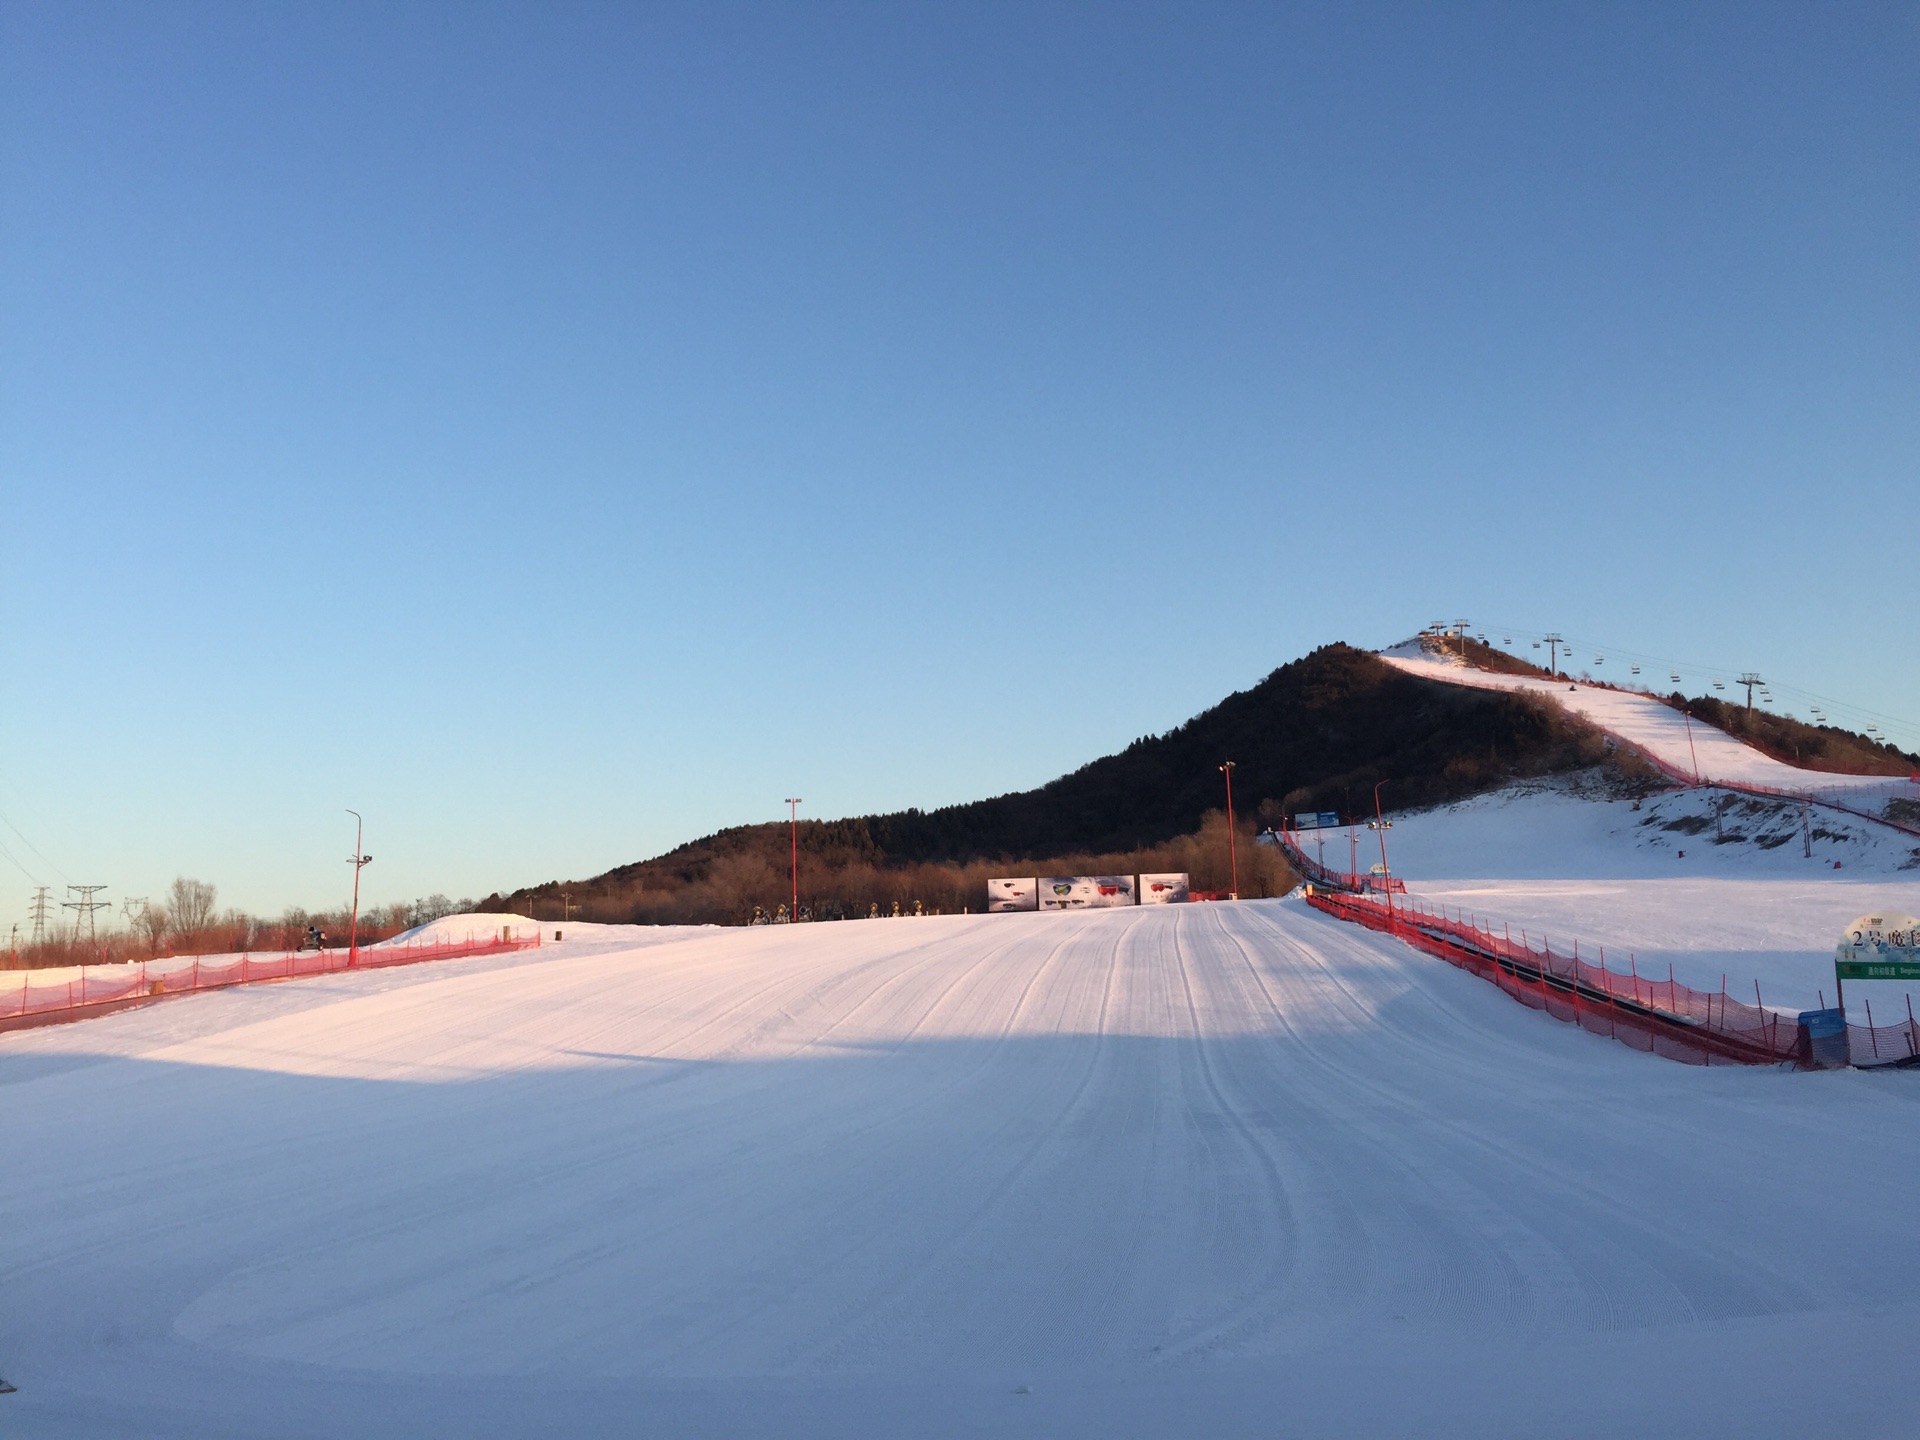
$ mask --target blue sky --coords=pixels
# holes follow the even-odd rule
[[[1736,669],[1875,711],[1910,749],[1920,745],[1910,553],[1920,453],[1919,10],[1908,6],[93,5],[15,3],[0,11],[0,488],[3,492],[0,928],[23,912],[32,879],[154,894],[183,872],[258,910],[344,897],[352,806],[368,815],[373,900],[583,876],[804,799],[815,816],[940,804],[1031,785],[1187,716],[1329,639],[1379,646],[1452,616]]]

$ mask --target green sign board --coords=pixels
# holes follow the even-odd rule
[[[1850,979],[1920,980],[1920,961],[1841,961],[1836,961],[1836,974],[1841,980]]]

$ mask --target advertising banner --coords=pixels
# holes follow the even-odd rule
[[[1339,815],[1335,812],[1301,812],[1294,815],[1294,828],[1299,831],[1339,827]]]
[[[987,912],[992,913],[1034,911],[1039,908],[1039,882],[1034,878],[1016,878],[1012,879],[989,879],[987,887]]]
[[[1190,897],[1189,873],[1184,872],[1175,873],[1141,874],[1139,878],[1139,903],[1143,905],[1186,903]]]
[[[1908,914],[1890,913],[1861,916],[1848,925],[1835,952],[1836,975],[1839,980],[1856,979],[1920,980],[1920,919]]]
[[[1133,876],[1076,876],[1072,877],[1042,877],[1039,881],[1039,909],[1044,910],[1068,910],[1130,906],[1136,903],[1135,883]]]

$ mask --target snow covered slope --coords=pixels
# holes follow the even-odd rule
[[[1681,774],[1699,774],[1709,788],[1673,792],[1637,802],[1614,798],[1578,778],[1546,785],[1522,785],[1420,815],[1394,817],[1394,871],[1425,899],[1598,949],[1707,990],[1724,984],[1739,997],[1794,1010],[1834,1003],[1833,948],[1847,922],[1876,908],[1912,912],[1920,902],[1920,843],[1898,830],[1837,811],[1711,788],[1717,784],[1751,785],[1828,798],[1877,815],[1891,798],[1920,799],[1920,786],[1908,779],[1820,773],[1784,764],[1643,694],[1481,671],[1408,642],[1381,655],[1403,671],[1446,683],[1533,693],[1550,699],[1647,752]],[[1886,981],[1848,993],[1849,1014],[1862,1024],[1869,999],[1882,1023],[1904,1017],[1910,986]]]
[[[1920,786],[1910,780],[1835,774],[1806,770],[1774,760],[1722,731],[1703,724],[1690,724],[1686,716],[1648,695],[1570,682],[1486,672],[1423,650],[1417,642],[1408,642],[1381,653],[1382,660],[1408,673],[1451,684],[1536,694],[1551,700],[1643,750],[1680,773],[1697,776],[1703,782],[1735,783],[1795,791],[1854,797],[1867,804],[1892,798],[1920,799]]]
[[[612,934],[516,954],[204,995],[60,1029],[1,1035],[0,1371],[19,1386],[0,1419],[21,1436],[799,1436],[1906,1435],[1920,1256],[1908,1233],[1920,1165],[1920,1090],[1913,1075],[1704,1070],[1662,1063],[1541,1017],[1445,964],[1287,901],[1055,915],[979,916],[685,933],[640,950]]]
[[[1629,954],[1644,974],[1675,977],[1701,990],[1717,990],[1724,977],[1730,993],[1781,1008],[1806,1009],[1834,1002],[1833,949],[1847,923],[1865,912],[1920,910],[1920,844],[1881,825],[1817,810],[1803,833],[1799,806],[1710,790],[1685,790],[1634,800],[1610,796],[1593,776],[1524,784],[1426,812],[1396,815],[1389,839],[1391,866],[1420,898],[1567,944],[1576,939],[1624,968]],[[1847,994],[1862,1024],[1869,998],[1881,1023],[1904,1018],[1907,984],[1880,981]],[[1344,869],[1350,854],[1347,831],[1325,832],[1328,859]],[[1372,834],[1357,834],[1361,866],[1379,858]]]

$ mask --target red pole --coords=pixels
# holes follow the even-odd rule
[[[790,872],[792,888],[792,907],[790,911],[790,920],[794,923],[798,923],[797,878],[797,805],[802,802],[800,797],[788,797],[787,801],[790,807]]]
[[[1217,767],[1225,777],[1231,875],[1230,899],[1238,900],[1237,865],[1237,848],[1235,832],[1235,821],[1231,785],[1231,772],[1236,762],[1229,759]]]

